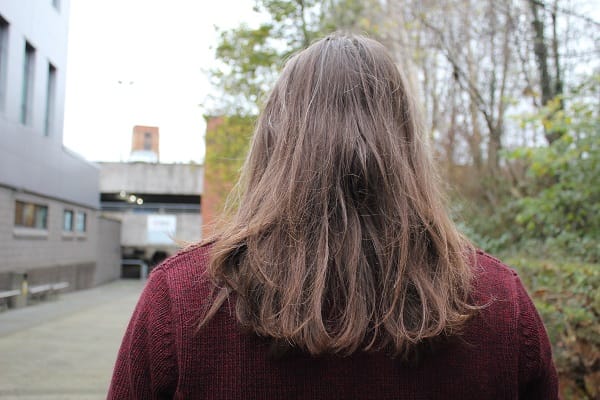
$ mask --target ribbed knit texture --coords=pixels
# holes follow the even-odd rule
[[[495,399],[558,399],[558,385],[548,337],[540,318],[515,272],[496,259],[478,252],[473,297],[477,304],[491,303],[468,322],[462,337],[415,364],[402,363],[383,354],[358,353],[344,358],[329,356],[317,358],[297,353],[278,359],[269,356],[269,340],[244,332],[238,326],[232,304],[225,304],[213,319],[197,334],[197,329],[210,286],[203,275],[208,259],[207,247],[193,247],[169,259],[152,272],[127,329],[116,364],[108,399],[411,399]]]

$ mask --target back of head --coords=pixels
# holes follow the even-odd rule
[[[418,343],[426,339],[456,333],[469,315],[468,295],[470,274],[467,258],[468,246],[447,216],[428,149],[426,137],[413,93],[385,48],[379,42],[360,36],[335,34],[318,41],[289,60],[270,95],[260,116],[239,185],[238,209],[214,241],[209,274],[224,290],[213,304],[205,322],[214,314],[228,292],[236,292],[237,316],[240,323],[258,334],[286,341],[312,354],[334,353],[349,354],[359,350],[391,349],[395,354],[406,355]]]

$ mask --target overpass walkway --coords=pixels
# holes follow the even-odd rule
[[[21,399],[61,400],[66,399],[105,399],[117,352],[125,329],[143,286],[143,282],[132,280],[121,280],[87,290],[63,294],[56,299],[19,309],[0,312],[0,399],[6,400]]]

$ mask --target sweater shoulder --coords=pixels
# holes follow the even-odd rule
[[[476,250],[476,264],[475,266],[476,272],[483,272],[486,274],[491,275],[497,278],[504,279],[513,279],[517,276],[517,272],[512,268],[507,265],[497,258],[481,250]]]
[[[515,301],[517,295],[518,275],[516,271],[498,259],[478,249],[476,253],[475,262],[473,266],[474,274],[474,293],[478,300],[486,302],[492,300]]]
[[[169,277],[187,273],[198,274],[205,274],[209,260],[209,245],[198,243],[200,244],[194,244],[178,251],[177,253],[163,261],[160,265],[153,269],[152,273],[162,271],[165,275]]]
[[[517,272],[498,259],[482,251],[477,251],[475,261],[473,265],[473,281],[471,293],[471,299],[474,305],[480,307],[478,323],[483,324],[480,328],[486,331],[492,332],[504,338],[515,342],[518,340],[519,330],[518,324],[520,295],[518,288],[520,284]]]
[[[174,255],[164,261],[157,267],[153,269],[151,275],[160,274],[164,276],[170,291],[171,297],[182,299],[188,298],[195,299],[199,296],[208,295],[211,287],[210,281],[207,276],[207,269],[209,261],[210,249],[210,245],[201,243],[189,246],[179,251]]]

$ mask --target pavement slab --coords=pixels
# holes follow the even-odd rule
[[[143,282],[122,280],[87,290],[64,294],[57,299],[24,308],[0,313],[0,399],[66,399],[105,399],[118,349],[129,319],[143,287]]]

